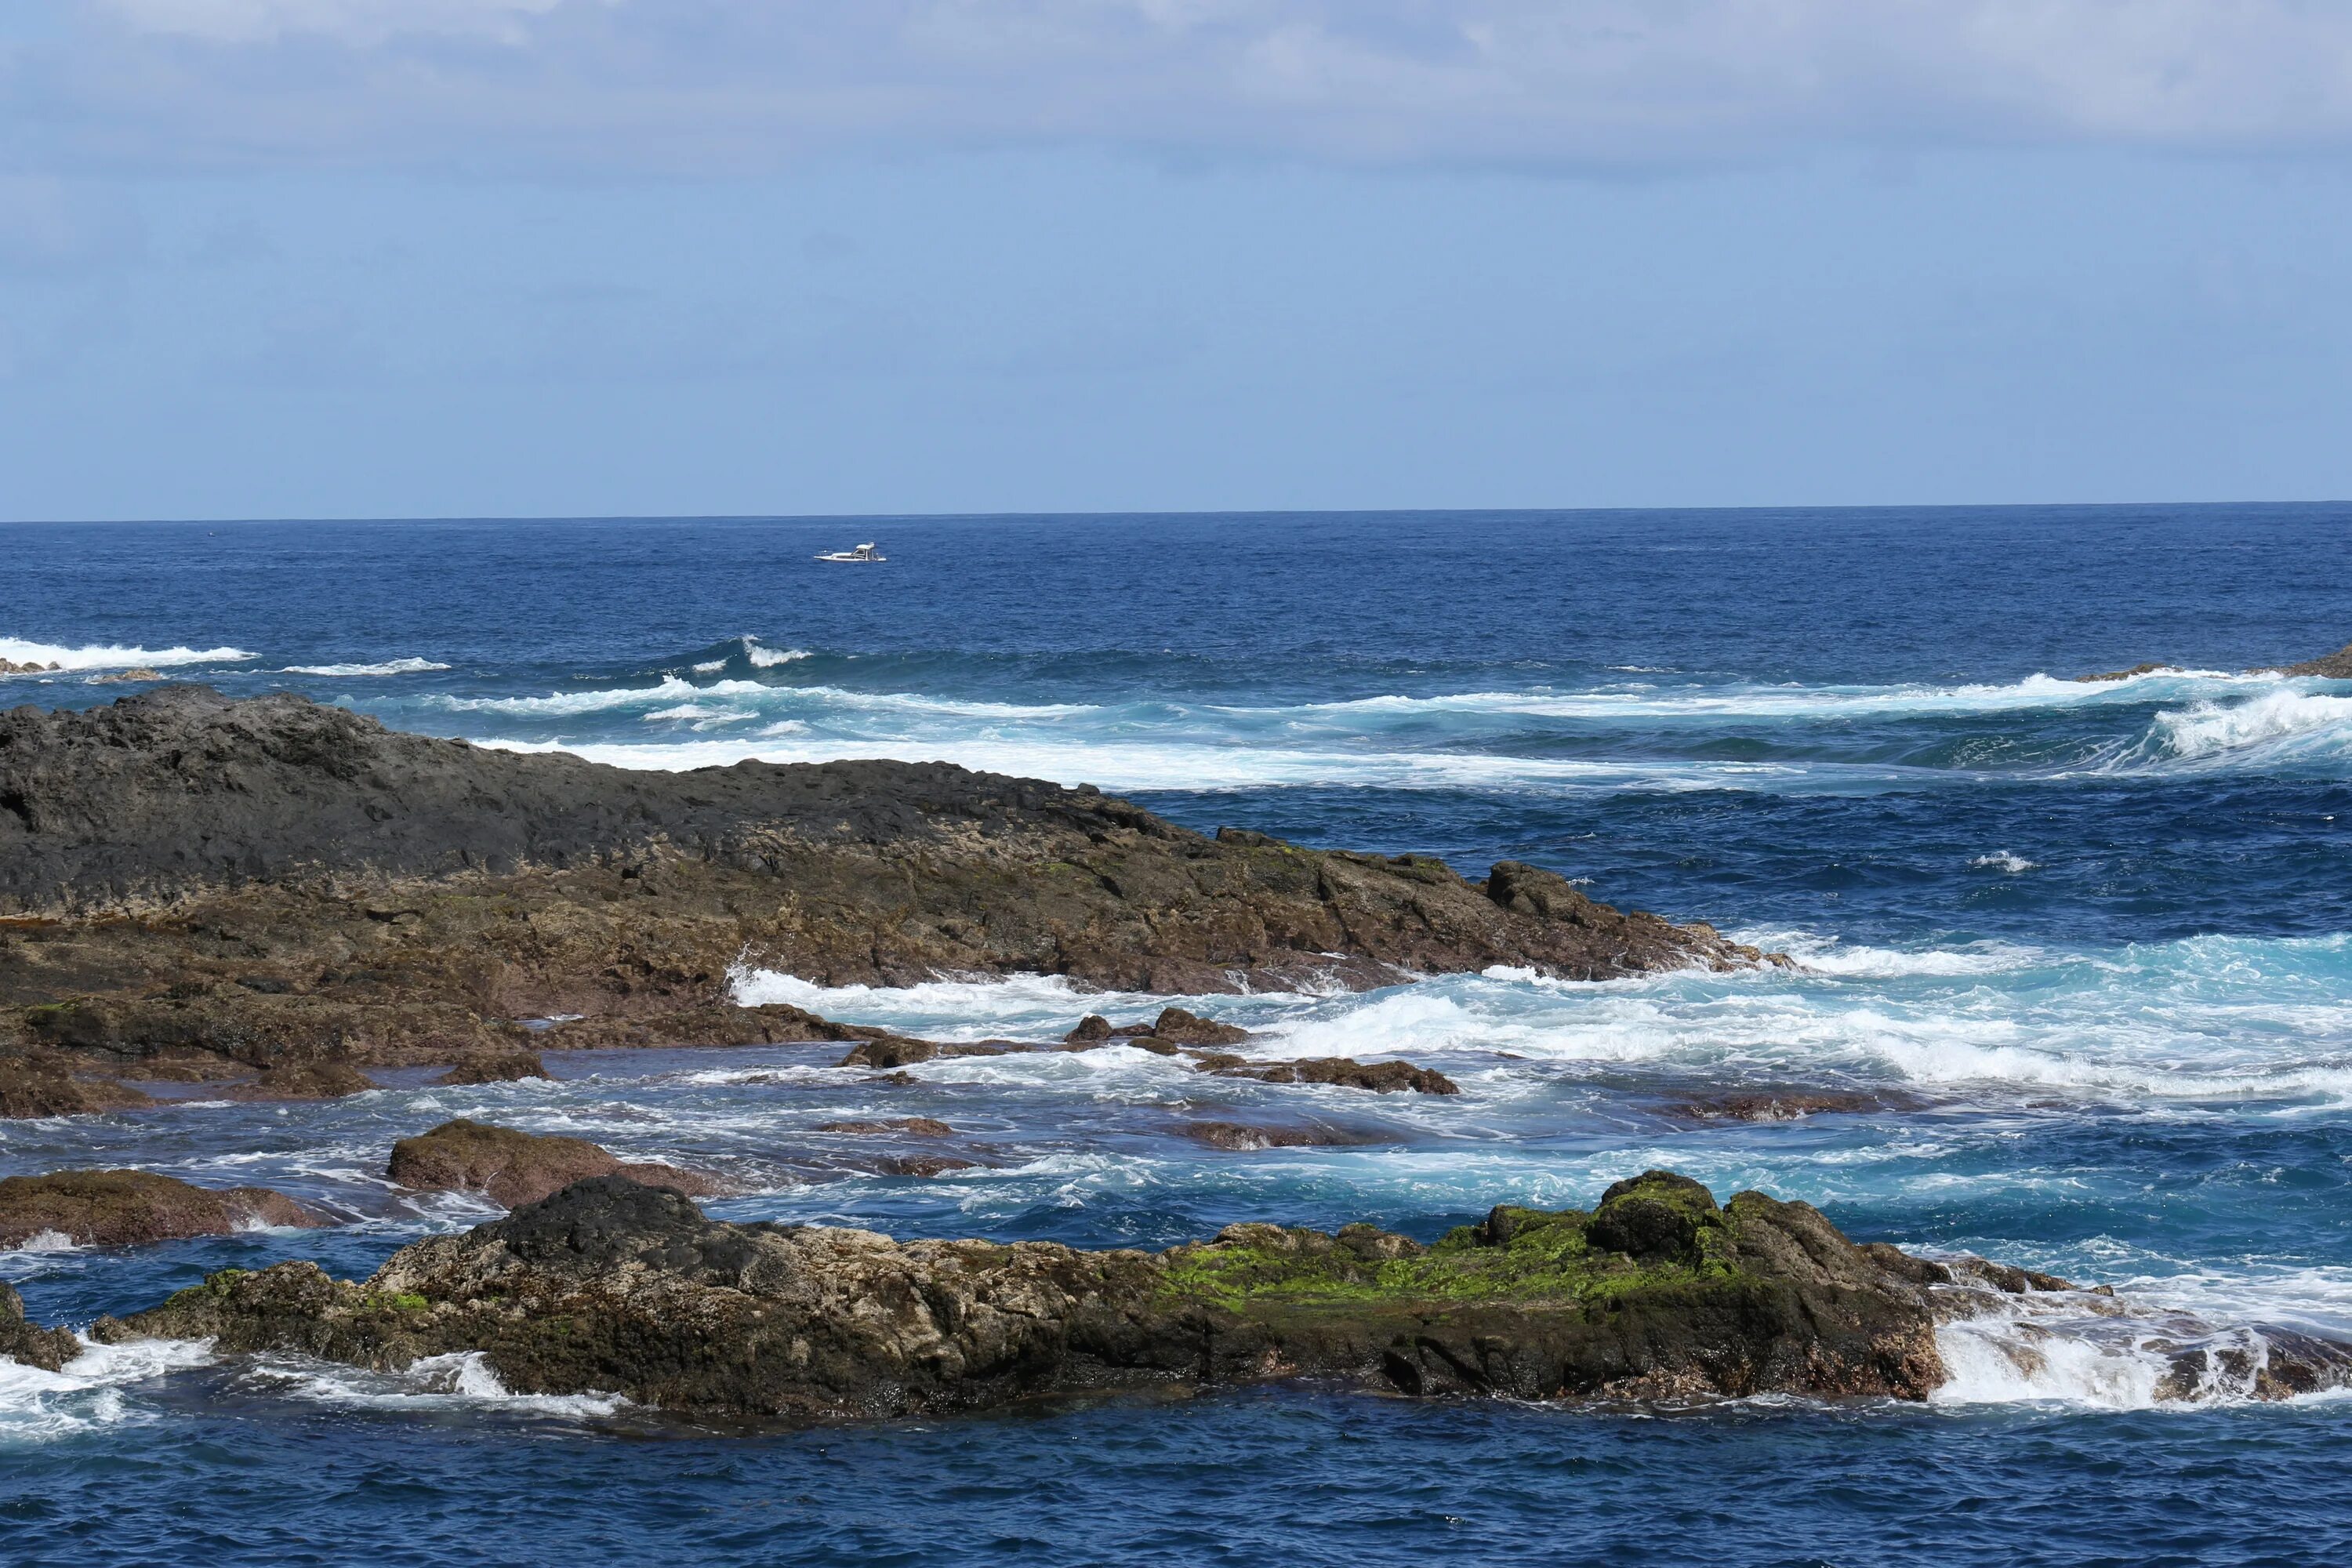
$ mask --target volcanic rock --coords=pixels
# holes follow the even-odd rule
[[[117,671],[90,677],[89,683],[101,685],[158,682],[168,679],[159,671],[142,667],[136,667]]]
[[[607,1391],[681,1414],[793,1418],[875,1417],[987,1407],[1036,1394],[1117,1389],[1192,1388],[1292,1377],[1335,1379],[1414,1394],[1641,1398],[1790,1394],[1923,1399],[1945,1379],[1935,1326],[1996,1300],[1940,1264],[1856,1246],[1810,1206],[1744,1192],[1721,1207],[1698,1183],[1652,1172],[1611,1187],[1592,1213],[1503,1207],[1429,1246],[1365,1225],[1327,1233],[1248,1223],[1168,1252],[1082,1251],[1045,1242],[898,1241],[861,1229],[712,1223],[682,1196],[608,1175],[579,1183],[497,1222],[404,1247],[363,1285],[337,1282],[309,1262],[221,1273],[127,1321],[100,1320],[93,1337],[212,1338],[223,1352],[298,1352],[357,1365],[396,1369],[425,1356],[478,1351],[507,1388],[533,1394]]]
[[[394,1144],[386,1173],[394,1182],[412,1190],[476,1192],[509,1209],[530,1204],[585,1178],[618,1174],[637,1183],[694,1195],[710,1195],[725,1189],[719,1178],[663,1164],[624,1163],[593,1142],[559,1135],[539,1135],[458,1118]]]
[[[468,1086],[532,1079],[549,1079],[550,1076],[538,1054],[527,1050],[473,1056],[459,1061],[434,1082],[439,1086]]]
[[[1384,1093],[1408,1091],[1437,1095],[1458,1095],[1460,1088],[1440,1072],[1399,1060],[1364,1064],[1349,1058],[1320,1058],[1273,1062],[1258,1062],[1228,1053],[1204,1055],[1196,1064],[1196,1070],[1229,1077],[1253,1079],[1263,1082],[1334,1085]]]
[[[1675,1108],[1680,1114],[1701,1121],[1791,1121],[1820,1113],[1851,1113],[1894,1109],[1911,1109],[1917,1103],[1906,1097],[1851,1091],[1790,1089],[1747,1091],[1687,1101]]]
[[[85,1246],[127,1246],[200,1236],[225,1235],[258,1226],[321,1226],[331,1222],[295,1200],[269,1189],[243,1186],[222,1190],[199,1187],[160,1173],[131,1170],[83,1170],[0,1179],[0,1247],[15,1247],[43,1233],[54,1232]]]
[[[1181,1046],[1214,1047],[1239,1043],[1249,1038],[1249,1031],[1237,1026],[1206,1019],[1180,1007],[1171,1006],[1162,1010],[1149,1030],[1150,1038]]]
[[[2077,683],[2105,683],[2116,682],[2142,676],[2177,669],[2176,666],[2153,662],[2145,662],[2125,669],[2073,676],[2065,679]]]
[[[154,1104],[152,1098],[141,1091],[118,1083],[79,1079],[63,1066],[32,1058],[0,1059],[0,1118],[27,1119],[96,1113]]]
[[[887,1035],[861,1043],[837,1061],[835,1066],[896,1068],[933,1059],[1007,1055],[1029,1051],[1037,1047],[1013,1041],[941,1042]]]
[[[1100,1043],[1111,1037],[1112,1028],[1107,1018],[1096,1014],[1087,1014],[1064,1038],[1066,1045],[1087,1045]]]
[[[1473,884],[1433,858],[1318,851],[1234,830],[1209,839],[1101,793],[928,763],[740,764],[675,773],[608,768],[560,753],[517,753],[388,731],[372,720],[287,693],[236,701],[203,687],[167,686],[80,712],[17,708],[0,721],[0,1034],[132,1068],[156,1056],[206,1053],[262,1068],[289,1058],[383,1066],[429,1064],[518,1043],[509,1021],[580,1015],[547,1033],[550,1047],[755,1042],[767,1031],[852,1042],[877,1036],[787,1009],[734,1007],[734,979],[747,970],[778,970],[828,985],[917,984],[940,974],[1054,973],[1108,989],[1227,993],[1326,981],[1360,986],[1506,963],[1576,980],[1765,959],[1706,928],[1608,908],[1514,862]]]
[[[357,1068],[341,1061],[290,1062],[264,1071],[256,1080],[228,1089],[223,1098],[241,1101],[311,1100],[341,1098],[374,1089],[377,1086]]]
[[[12,1285],[0,1280],[0,1357],[54,1373],[79,1355],[83,1348],[76,1335],[64,1328],[42,1328],[27,1322],[21,1296]]]
[[[1215,1121],[1186,1122],[1181,1130],[1184,1135],[1214,1149],[1241,1152],[1250,1152],[1276,1148],[1352,1146],[1378,1141],[1365,1136],[1335,1129],[1317,1127],[1269,1126]]]
[[[52,672],[59,669],[60,666],[54,662],[44,663],[32,661],[17,662],[0,657],[0,675],[32,674]]]
[[[2277,672],[2294,677],[2312,677],[2332,679],[2352,679],[2352,644],[2336,652],[2298,664],[2284,667]]]
[[[877,1121],[845,1121],[822,1123],[815,1130],[821,1132],[860,1135],[899,1134],[926,1137],[946,1137],[954,1135],[954,1129],[942,1121],[925,1117],[913,1117],[895,1120]]]

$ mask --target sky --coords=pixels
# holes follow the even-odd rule
[[[2311,0],[0,0],[0,519],[751,514],[2291,500],[2352,498],[2352,5]]]

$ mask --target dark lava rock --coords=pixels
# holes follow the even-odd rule
[[[223,1098],[242,1101],[311,1100],[341,1098],[374,1089],[377,1086],[366,1075],[346,1063],[332,1061],[291,1063],[270,1068],[252,1082],[230,1089]]]
[[[153,1100],[143,1092],[118,1083],[84,1080],[74,1076],[61,1065],[23,1058],[0,1060],[0,1118],[27,1119],[89,1114],[153,1105]]]
[[[1944,1380],[1935,1326],[2000,1299],[1974,1285],[1925,1283],[1915,1260],[1856,1246],[1810,1206],[1744,1192],[1720,1206],[1704,1186],[1664,1172],[1614,1184],[1591,1213],[1503,1207],[1428,1247],[1367,1225],[1325,1233],[1247,1223],[1169,1252],[1081,1251],[1048,1242],[897,1241],[863,1230],[710,1222],[682,1197],[608,1176],[584,1181],[494,1224],[406,1247],[363,1285],[336,1282],[308,1262],[219,1274],[125,1321],[100,1321],[94,1337],[212,1337],[223,1352],[295,1351],[362,1366],[400,1367],[422,1356],[480,1351],[506,1386],[524,1394],[610,1391],[677,1413],[790,1418],[870,1417],[986,1407],[1046,1393],[1227,1385],[1289,1376],[1334,1379],[1418,1395],[1646,1398],[1784,1394],[1923,1399]]]
[[[539,1055],[525,1050],[470,1057],[457,1063],[434,1082],[440,1086],[464,1086],[551,1079]]]
[[[1353,1146],[1377,1141],[1360,1134],[1335,1129],[1316,1127],[1268,1126],[1217,1121],[1188,1122],[1180,1130],[1186,1136],[1214,1149],[1242,1152],[1280,1148]]]
[[[739,764],[676,773],[609,768],[559,753],[518,753],[391,731],[372,720],[287,693],[236,701],[201,687],[171,686],[82,711],[0,713],[0,1046],[39,1041],[126,1068],[161,1056],[205,1052],[259,1068],[322,1056],[375,1067],[438,1063],[516,1042],[504,1020],[581,1016],[550,1033],[551,1046],[751,1043],[763,1030],[852,1042],[874,1036],[785,1010],[733,1007],[730,977],[749,966],[829,984],[911,984],[941,973],[1052,973],[1108,988],[1192,994],[1329,982],[1360,986],[1504,963],[1576,980],[1764,959],[1709,929],[1611,909],[1514,862],[1473,884],[1436,859],[1314,850],[1241,833],[1209,839],[1101,793],[928,763]]]
[[[332,1222],[296,1201],[271,1190],[255,1187],[205,1189],[159,1173],[131,1170],[86,1170],[0,1179],[0,1247],[15,1247],[45,1232],[56,1232],[82,1246],[124,1246],[202,1236],[219,1236],[257,1226],[321,1226]]]
[[[2332,679],[2352,679],[2352,644],[2336,652],[2317,658],[2283,668],[2277,672],[2294,677],[2313,677]]]
[[[1203,1018],[1182,1008],[1169,1006],[1162,1011],[1150,1028],[1150,1038],[1177,1045],[1212,1047],[1240,1043],[1249,1038],[1249,1030]]]
[[[953,1135],[955,1130],[947,1123],[929,1118],[914,1117],[895,1120],[875,1121],[847,1121],[822,1123],[815,1130],[821,1132],[864,1135],[899,1134],[926,1137],[946,1137]]]
[[[1852,1113],[1915,1108],[1916,1103],[1906,1097],[1852,1091],[1789,1089],[1747,1091],[1687,1101],[1675,1108],[1679,1114],[1701,1121],[1792,1121],[1821,1113]]]
[[[835,1066],[895,1068],[939,1058],[996,1056],[1029,1051],[1037,1047],[1013,1041],[938,1042],[892,1035],[863,1042],[843,1057]]]
[[[881,1163],[880,1168],[884,1173],[921,1178],[929,1178],[959,1170],[980,1168],[977,1162],[952,1156],[936,1155],[917,1155],[889,1158]]]
[[[27,1322],[21,1296],[12,1285],[0,1280],[0,1357],[54,1373],[80,1354],[81,1343],[70,1331],[61,1328],[42,1328]]]
[[[1107,1040],[1111,1037],[1112,1029],[1108,1020],[1100,1015],[1088,1014],[1064,1037],[1066,1044],[1080,1045],[1097,1043]]]
[[[1437,1095],[1458,1095],[1460,1088],[1438,1071],[1399,1060],[1367,1064],[1346,1058],[1303,1058],[1286,1062],[1257,1062],[1234,1055],[1219,1053],[1202,1057],[1195,1069],[1227,1077],[1253,1079],[1263,1082],[1330,1085],[1365,1089],[1381,1093],[1409,1091]]]
[[[2151,662],[2145,662],[2125,669],[2074,676],[2066,679],[2078,683],[2099,683],[2116,682],[2142,676],[2177,669],[2178,666]]]
[[[719,1178],[659,1163],[625,1163],[593,1142],[563,1136],[534,1134],[459,1118],[394,1144],[386,1173],[394,1182],[414,1190],[474,1192],[511,1209],[530,1204],[589,1178],[619,1174],[640,1184],[694,1195],[710,1195],[725,1190]]]

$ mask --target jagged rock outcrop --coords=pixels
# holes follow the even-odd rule
[[[0,1058],[0,1118],[26,1119],[89,1114],[151,1105],[155,1101],[143,1092],[118,1083],[77,1077],[70,1069],[70,1058],[58,1059],[37,1051],[11,1058]]]
[[[1042,1393],[1226,1384],[1292,1376],[1330,1377],[1406,1393],[1642,1398],[1779,1393],[1923,1399],[1945,1379],[1935,1327],[2002,1299],[1971,1269],[1853,1243],[1810,1206],[1744,1192],[1721,1207],[1699,1183],[1657,1171],[1612,1185],[1591,1213],[1504,1207],[1429,1246],[1364,1225],[1329,1234],[1247,1223],[1169,1252],[1085,1251],[1041,1242],[897,1241],[867,1231],[709,1222],[686,1198],[608,1176],[581,1183],[495,1223],[404,1248],[364,1284],[339,1282],[306,1262],[220,1273],[144,1313],[92,1326],[94,1338],[211,1338],[226,1352],[296,1351],[364,1366],[397,1368],[424,1356],[475,1350],[518,1393],[614,1392],[672,1411],[753,1417],[838,1418],[981,1408]],[[2019,1291],[2066,1289],[2065,1282],[2021,1273]]]
[[[551,1078],[539,1054],[529,1051],[486,1053],[466,1058],[434,1081],[437,1086],[457,1087],[530,1080],[545,1080]]]
[[[121,1169],[69,1171],[0,1179],[0,1247],[14,1247],[47,1232],[84,1246],[126,1246],[201,1236],[225,1235],[257,1226],[319,1226],[331,1222],[298,1201],[269,1189],[247,1186],[212,1190],[152,1172]]]
[[[476,1193],[509,1208],[530,1205],[587,1178],[616,1175],[642,1184],[693,1195],[711,1195],[726,1189],[719,1178],[656,1163],[625,1163],[593,1142],[566,1136],[534,1134],[460,1118],[394,1143],[386,1173],[393,1182],[413,1190]]]
[[[44,1328],[28,1322],[21,1296],[12,1285],[0,1280],[0,1357],[53,1373],[60,1370],[81,1352],[81,1343],[70,1331],[61,1328]]]
[[[1207,838],[1101,793],[930,764],[870,762],[637,772],[390,731],[373,721],[288,694],[238,701],[182,685],[82,711],[0,713],[0,1053],[32,1043],[79,1053],[131,1072],[226,1058],[253,1068],[330,1056],[365,1064],[446,1063],[524,1044],[513,1022],[581,1014],[539,1045],[756,1042],[770,1011],[733,1007],[729,976],[740,963],[831,984],[907,984],[941,973],[1051,973],[1105,987],[1196,994],[1332,979],[1359,985],[1507,963],[1575,979],[1764,959],[1712,931],[1592,902],[1555,874],[1508,862],[1472,883],[1436,859],[1313,850],[1234,829]]]
[[[338,1099],[374,1089],[375,1084],[362,1073],[342,1061],[289,1061],[268,1068],[251,1082],[227,1089],[225,1098],[241,1101],[272,1101]]]

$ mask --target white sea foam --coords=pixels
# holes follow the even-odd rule
[[[138,1341],[114,1345],[100,1345],[84,1339],[82,1352],[55,1373],[0,1358],[0,1444],[47,1441],[151,1418],[151,1415],[126,1395],[135,1385],[173,1370],[203,1364],[211,1359],[211,1342]]]
[[[54,1229],[44,1229],[32,1235],[10,1250],[28,1254],[49,1254],[68,1253],[84,1249],[70,1236]]]
[[[385,677],[450,669],[450,665],[416,657],[403,658],[373,663],[348,663],[310,666],[287,667],[280,672],[338,678]]]
[[[2041,864],[2005,849],[1974,857],[1969,863],[1971,868],[2000,870],[2010,875],[2019,875],[2040,868]]]
[[[2137,1300],[2126,1291],[2113,1299],[2070,1291],[2005,1298],[1992,1312],[1940,1324],[1936,1336],[1948,1380],[1930,1395],[1931,1403],[1945,1405],[2043,1403],[2110,1410],[2194,1409],[2253,1402],[2273,1351],[2272,1340],[2260,1326],[2196,1317]],[[2341,1399],[2344,1391],[2327,1391],[2313,1398]]]
[[[197,649],[178,646],[162,648],[117,645],[69,647],[0,637],[0,658],[16,663],[54,664],[66,671],[141,668],[163,668],[181,666],[240,662],[256,658],[251,652],[229,647]]]
[[[753,667],[762,668],[772,668],[810,658],[809,651],[792,648],[772,648],[761,644],[755,639],[748,637],[743,639],[747,659]]]
[[[595,1418],[612,1415],[631,1403],[620,1394],[597,1393],[566,1395],[517,1394],[505,1388],[481,1352],[466,1352],[420,1358],[400,1372],[374,1372],[292,1356],[260,1357],[246,1373],[247,1380],[278,1392],[342,1407],[381,1410],[423,1410],[439,1408],[482,1408],[576,1418]]]
[[[2273,689],[2238,702],[2200,702],[2184,710],[2158,713],[2153,731],[2169,755],[2191,763],[2230,756],[2260,747],[2274,756],[2309,755],[2315,751],[2342,755],[2352,742],[2352,698],[2319,694],[2295,689]]]

